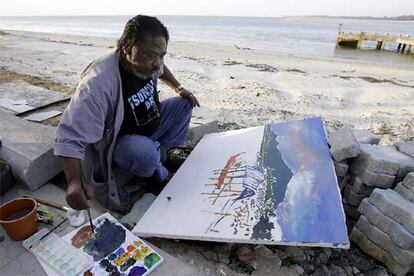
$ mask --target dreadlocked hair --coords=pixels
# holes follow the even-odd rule
[[[121,37],[117,43],[117,48],[126,52],[129,53],[134,45],[138,42],[144,41],[149,35],[153,37],[158,36],[164,36],[168,44],[169,34],[167,29],[158,18],[144,15],[137,15],[129,20],[126,25],[124,29],[123,33]]]

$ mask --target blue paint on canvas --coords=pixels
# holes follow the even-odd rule
[[[341,203],[336,182],[336,178],[328,147],[323,122],[318,118],[271,125],[270,129],[276,136],[277,148],[285,163],[293,175],[286,188],[284,199],[276,206],[275,213],[278,223],[281,228],[283,241],[315,243],[349,244],[348,240]]]

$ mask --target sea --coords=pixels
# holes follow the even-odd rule
[[[401,63],[412,63],[414,59],[413,55],[396,53],[397,45],[387,44],[385,52],[375,51],[376,43],[365,42],[362,46],[367,51],[359,50],[339,49],[335,47],[336,36],[340,23],[344,32],[360,32],[400,34],[414,36],[414,21],[397,21],[354,19],[347,19],[324,17],[227,17],[205,16],[157,16],[167,26],[172,41],[186,41],[235,46],[245,48],[262,49],[285,53],[301,55],[336,56],[352,59],[359,59]],[[131,16],[51,16],[13,17],[0,17],[0,29],[21,30],[41,32],[110,37],[119,37],[126,23]]]

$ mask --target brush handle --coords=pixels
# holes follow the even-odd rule
[[[31,198],[44,205],[48,206],[65,211],[69,210],[68,209],[68,207],[65,207],[65,206],[50,202],[50,201],[45,200],[32,197],[28,196],[22,196],[26,198]]]

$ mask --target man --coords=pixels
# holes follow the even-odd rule
[[[127,22],[123,34],[119,40],[117,49],[91,63],[85,70],[76,91],[63,116],[58,128],[54,153],[63,157],[64,171],[67,182],[67,202],[73,209],[84,209],[88,207],[87,200],[93,196],[107,208],[122,211],[126,211],[130,203],[115,182],[113,171],[114,166],[129,171],[139,177],[148,177],[160,183],[167,178],[168,172],[161,162],[160,155],[160,147],[174,147],[183,145],[191,116],[192,108],[200,105],[194,95],[182,87],[162,60],[166,53],[169,36],[167,29],[156,17],[138,15]],[[160,103],[157,92],[157,81],[158,77],[182,97],[173,97]]]

